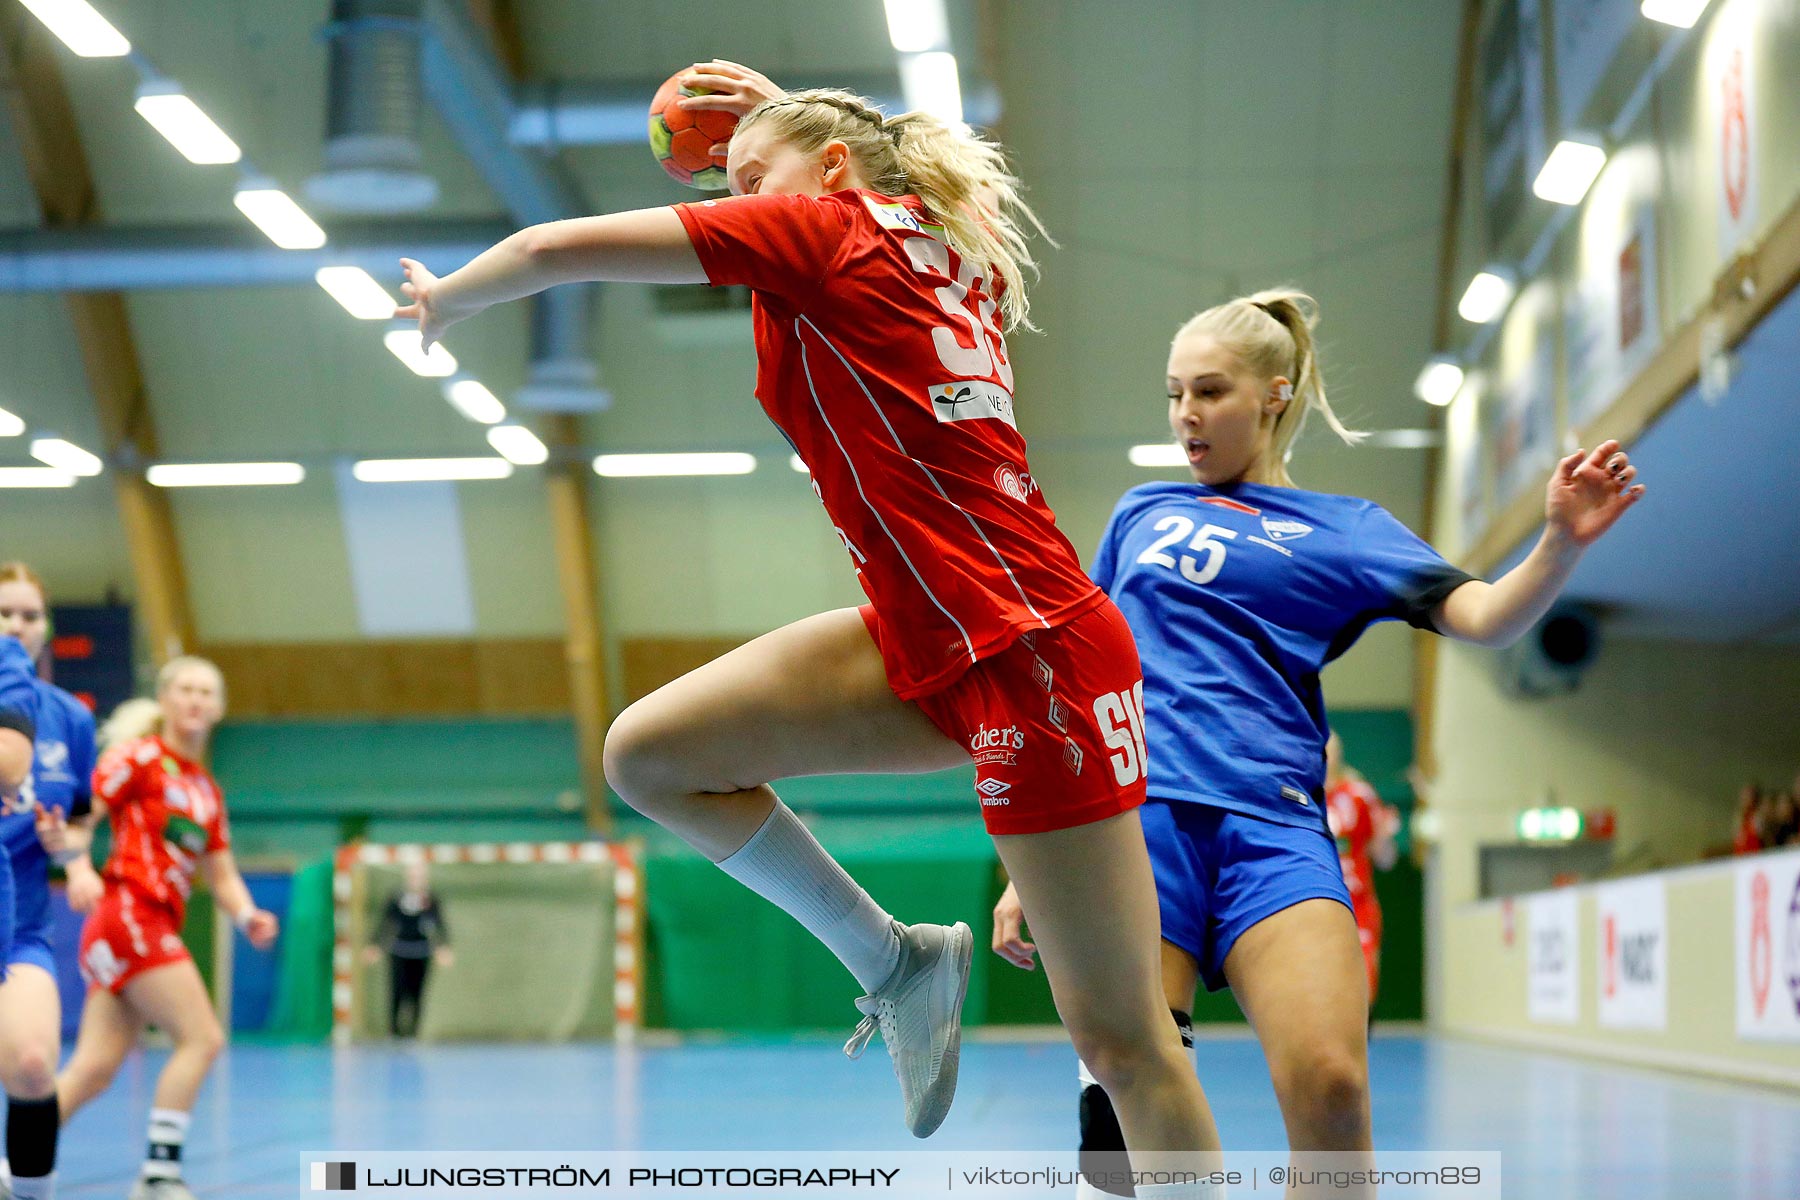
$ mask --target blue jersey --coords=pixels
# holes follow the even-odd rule
[[[34,666],[19,640],[9,636],[0,636],[0,727],[19,731],[29,737],[33,735],[37,702],[35,687],[36,677]]]
[[[33,676],[31,681],[36,697],[34,759],[30,778],[14,809],[0,814],[0,842],[11,861],[14,878],[17,936],[40,931],[49,917],[48,857],[35,833],[35,805],[61,812],[65,819],[83,816],[91,810],[91,786],[95,763],[95,724],[92,714],[69,693]]]
[[[1158,483],[1137,487],[1122,497],[1104,533],[1091,574],[1121,609],[1138,641],[1143,668],[1150,796],[1168,800],[1202,803],[1292,825],[1323,825],[1324,744],[1329,733],[1318,674],[1373,622],[1397,618],[1430,630],[1430,611],[1471,576],[1452,566],[1377,504],[1361,499],[1252,483],[1217,489],[1198,484]]]

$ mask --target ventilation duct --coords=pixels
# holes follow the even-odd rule
[[[323,32],[330,45],[325,169],[305,182],[306,195],[322,207],[345,213],[393,213],[415,211],[431,206],[438,199],[438,182],[425,171],[418,133],[423,103],[420,74],[420,0],[333,0],[332,19]]]

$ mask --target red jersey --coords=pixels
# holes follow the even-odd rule
[[[1358,924],[1379,931],[1380,909],[1375,890],[1373,866],[1368,848],[1379,832],[1378,822],[1384,820],[1383,806],[1375,790],[1365,781],[1347,777],[1327,789],[1326,803],[1329,826],[1337,841],[1341,866]]]
[[[823,197],[756,195],[675,206],[711,283],[752,287],[758,399],[804,463],[881,623],[880,643],[891,687],[907,700],[942,689],[975,662],[1006,649],[1021,632],[1065,624],[1102,601],[1027,468],[1026,445],[1013,420],[1012,371],[989,273],[958,256],[917,198],[852,189]]]
[[[191,884],[200,856],[230,847],[225,812],[219,787],[205,768],[182,756],[155,734],[107,751],[95,771],[93,796],[107,805],[113,832],[113,846],[102,875],[110,885],[126,885],[173,911],[178,928],[191,888]]]

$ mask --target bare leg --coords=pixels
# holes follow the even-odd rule
[[[190,1112],[210,1067],[223,1046],[224,1036],[196,966],[188,959],[151,970],[131,980],[124,988],[125,1002],[146,1022],[166,1032],[174,1041],[173,1051],[160,1074],[152,1101],[155,1108]]]
[[[1335,900],[1311,899],[1287,908],[1256,924],[1239,938],[1225,961],[1226,977],[1262,1043],[1282,1111],[1290,1145],[1294,1150],[1372,1153],[1366,1022],[1368,1011],[1367,977],[1355,924],[1349,909]]]
[[[104,988],[89,988],[84,1006],[75,1049],[68,1063],[56,1079],[56,1088],[63,1121],[69,1121],[78,1110],[108,1087],[142,1029],[142,1022],[119,996]]]
[[[1140,821],[1135,811],[1092,824],[1051,833],[994,838],[1019,895],[1061,1015],[1081,1058],[1114,1101],[1135,1164],[1143,1169],[1143,1151],[1218,1151],[1220,1144],[1214,1121],[1170,1017],[1163,992],[1158,934],[1160,919]]]

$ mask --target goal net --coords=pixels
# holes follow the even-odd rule
[[[362,844],[340,848],[335,871],[334,1037],[340,1041],[388,1037],[393,976],[387,956],[375,942],[388,901],[400,893],[407,864],[424,863],[441,912],[453,961],[429,969],[416,1032],[424,1040],[553,1041],[631,1037],[639,1026],[642,958],[641,873],[636,848],[628,843],[583,842],[454,845]]]

